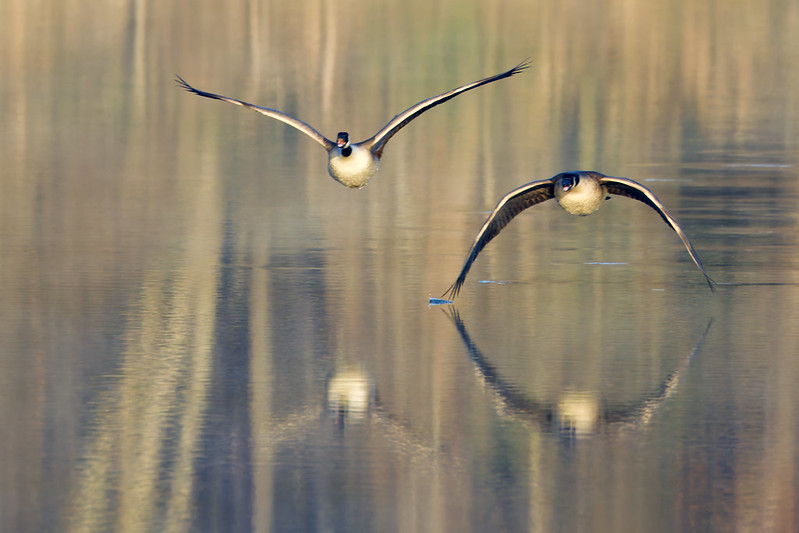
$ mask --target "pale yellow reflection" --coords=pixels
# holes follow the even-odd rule
[[[357,367],[343,369],[337,372],[329,379],[327,387],[327,408],[352,422],[364,420],[371,406],[374,402],[374,384],[368,377],[364,371]]]
[[[252,269],[251,274],[251,292],[249,322],[250,332],[251,370],[249,376],[250,417],[252,421],[250,429],[253,443],[268,442],[270,432],[268,424],[263,423],[271,418],[274,374],[272,364],[271,352],[272,340],[269,319],[271,312],[269,286],[270,278],[265,269]],[[252,446],[252,456],[253,500],[259,503],[254,508],[251,520],[252,530],[256,532],[271,532],[274,491],[273,449],[270,445]],[[254,264],[266,264],[268,258],[266,253],[267,245],[256,249],[253,258]]]
[[[110,528],[116,531],[183,531],[191,523],[195,476],[194,468],[205,418],[212,370],[218,275],[218,252],[222,238],[216,180],[198,175],[193,208],[195,215],[181,260],[191,265],[192,269],[156,270],[143,284],[138,301],[131,305],[119,374],[108,391],[98,397],[86,437],[76,485],[71,492],[69,530],[91,532]],[[166,457],[173,463],[167,470],[162,467]]]
[[[578,391],[564,391],[558,399],[557,408],[558,424],[562,431],[566,431],[577,437],[583,437],[595,433],[597,428],[600,414],[600,404],[596,395]]]

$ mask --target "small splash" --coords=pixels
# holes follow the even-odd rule
[[[511,281],[503,280],[479,280],[478,283],[487,284],[496,284],[501,285],[513,283]]]
[[[731,163],[726,165],[729,168],[751,168],[755,169],[759,168],[770,169],[774,169],[791,168],[794,166],[790,164],[757,163]]]
[[[429,300],[429,304],[430,306],[439,305],[451,304],[453,303],[451,300],[439,298],[430,297]]]

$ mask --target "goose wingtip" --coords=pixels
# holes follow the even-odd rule
[[[458,294],[462,286],[464,281],[459,278],[456,282],[451,285],[441,296],[440,299],[445,299],[450,301],[454,301]]]
[[[706,280],[711,291],[711,293],[715,294],[716,292],[716,287],[718,284],[717,282],[708,276],[706,276]]]
[[[512,74],[516,74],[528,69],[532,68],[533,64],[532,59],[528,57],[523,60],[511,69]]]
[[[174,80],[177,85],[185,90],[189,92],[194,92],[194,90],[180,75],[176,73],[175,76]]]

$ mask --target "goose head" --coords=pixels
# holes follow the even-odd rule
[[[337,139],[336,144],[340,151],[343,156],[346,157],[350,155],[352,150],[349,139],[349,136],[347,132],[339,132],[337,135]]]
[[[565,173],[561,175],[559,181],[559,185],[563,193],[568,192],[579,184],[580,178],[578,174],[570,173]]]

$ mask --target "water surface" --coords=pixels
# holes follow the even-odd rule
[[[0,8],[5,31],[0,34],[0,188],[0,417],[5,428],[0,457],[0,531],[551,531],[796,530],[799,259],[797,241],[799,85],[799,13],[792,2],[672,3],[426,3],[330,8],[328,3],[156,4],[132,1],[92,7],[8,0]],[[453,281],[486,214],[504,193],[524,183],[576,168],[637,179],[653,189],[680,222],[720,288],[712,295],[675,234],[645,205],[617,197],[589,218],[571,217],[552,202],[523,213],[482,252],[454,305],[429,306]],[[392,116],[421,99],[511,67],[529,56],[532,70],[469,93],[421,116],[388,142],[379,172],[363,190],[349,190],[329,178],[320,146],[286,125],[237,107],[188,95],[172,82],[176,72],[196,87],[291,112],[329,136],[346,129],[357,141],[369,137]]]

